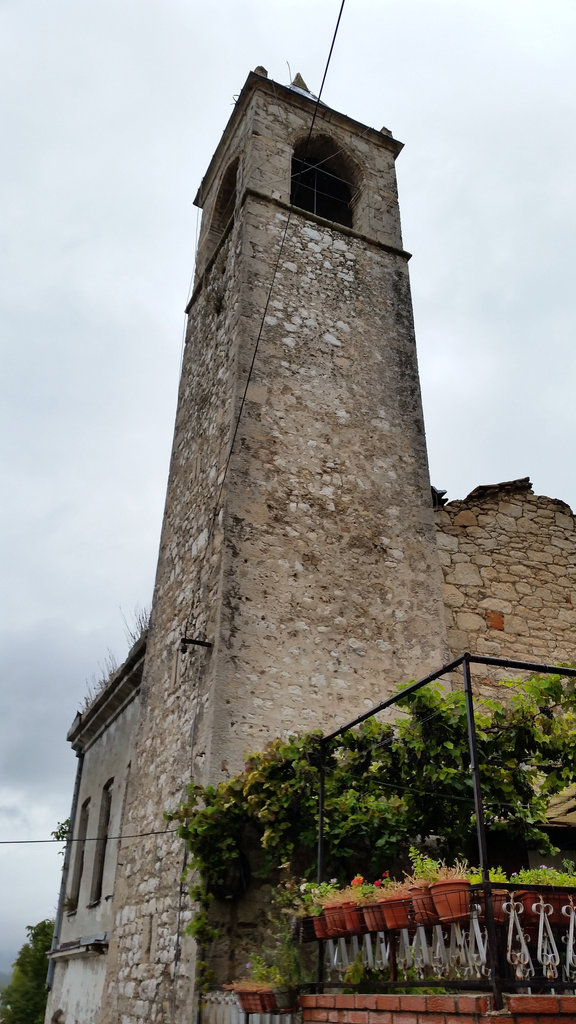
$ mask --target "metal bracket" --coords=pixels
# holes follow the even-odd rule
[[[206,648],[212,648],[213,644],[205,640],[199,639],[194,639],[186,637],[182,637],[180,643],[180,649],[181,653],[186,653],[187,647],[193,645],[198,646]]]

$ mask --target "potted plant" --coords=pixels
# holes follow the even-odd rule
[[[563,912],[564,907],[573,906],[576,898],[576,870],[573,862],[564,860],[562,870],[542,864],[537,868],[524,868],[511,875],[510,880],[515,889],[514,898],[522,904],[525,922],[538,923],[540,913],[546,913],[552,925],[567,924],[569,918]],[[535,887],[528,890],[524,886]]]
[[[450,866],[440,861],[438,872],[438,879],[431,884],[430,889],[436,911],[440,922],[445,923],[459,922],[469,917],[471,885],[468,876],[468,866],[465,861],[456,861],[454,865]]]
[[[272,1012],[272,1008],[291,1009],[296,1007],[299,985],[309,980],[311,964],[307,965],[299,944],[294,942],[291,915],[286,903],[286,888],[282,887],[273,896],[273,909],[267,920],[263,943],[258,952],[251,955],[246,966],[249,973],[246,977],[232,983],[245,1012],[260,1012],[255,1009],[247,1009],[248,1005],[252,1007],[260,1003],[263,1012]]]
[[[355,934],[363,934],[368,930],[362,912],[362,906],[371,901],[378,888],[372,883],[367,882],[362,875],[357,874],[352,880],[350,884],[341,889],[335,889],[321,898],[328,931],[328,937],[342,937]]]
[[[361,907],[368,931],[395,930],[410,926],[409,918],[411,907],[408,882],[404,881],[397,881],[389,878],[387,872],[374,886],[374,892]]]
[[[235,992],[242,1008],[245,1013],[274,1013],[278,1008],[274,990],[274,986],[280,986],[282,980],[278,970],[275,966],[266,964],[262,956],[254,955],[246,965],[249,975],[232,982],[224,987]]]
[[[239,979],[224,987],[236,992],[242,1009],[247,1013],[270,1013],[274,1012],[287,1001],[286,997],[277,999],[278,993],[284,995],[289,988],[288,982],[276,964],[267,963],[264,957],[259,954],[254,954],[246,965],[249,975]]]
[[[415,924],[429,926],[436,924],[439,920],[430,889],[431,884],[439,879],[440,862],[419,852],[415,847],[410,847],[410,854],[412,869],[412,874],[406,876],[413,907]]]
[[[396,930],[407,928],[412,925],[411,915],[412,909],[410,893],[410,884],[406,880],[402,881],[392,881],[381,890],[382,895],[377,897],[386,926],[387,930]]]
[[[327,919],[324,913],[324,906],[334,900],[339,889],[337,880],[334,878],[326,882],[303,882],[300,887],[300,913],[311,918],[316,938],[325,939],[329,937]]]

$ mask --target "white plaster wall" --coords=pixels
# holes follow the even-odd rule
[[[50,1021],[53,1014],[59,1009],[63,1010],[65,1024],[97,1024],[101,1010],[102,996],[106,973],[106,955],[91,953],[58,962],[46,1017],[46,1022]]]
[[[90,891],[97,843],[90,841],[85,844],[84,864],[77,911],[71,914],[65,914],[60,942],[67,942],[79,937],[110,931],[113,919],[112,897],[113,897],[118,855],[118,841],[115,837],[120,836],[123,805],[133,733],[139,710],[138,701],[134,699],[85,753],[79,795],[75,837],[78,829],[79,810],[86,799],[90,796],[90,805],[87,838],[97,837],[102,791],[109,778],[113,777],[111,810],[105,859],[101,901],[95,906],[89,907]],[[71,859],[70,883],[74,868],[75,850]]]

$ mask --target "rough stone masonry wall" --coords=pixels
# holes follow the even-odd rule
[[[444,576],[444,597],[449,644],[454,657],[468,650],[475,654],[553,664],[576,660],[576,540],[575,519],[570,507],[560,500],[534,495],[529,481],[525,479],[504,484],[477,488],[464,500],[451,502],[437,513],[437,543]]]
[[[190,636],[214,639],[219,602],[221,554],[221,533],[217,522],[212,532],[212,518],[220,483],[220,472],[228,451],[235,398],[235,305],[221,306],[222,288],[235,292],[237,235],[232,231],[224,242],[191,310],[182,374],[168,490],[142,688],[142,717],[133,752],[131,782],[127,795],[123,834],[140,837],[122,841],[114,906],[118,908],[110,942],[107,982],[103,1003],[102,1024],[190,1020],[195,955],[194,940],[180,937],[192,911],[186,885],[180,885],[185,845],[163,818],[163,811],[177,807],[192,776],[202,783],[213,689],[210,651],[195,646],[180,654],[180,641],[187,628]]]
[[[212,742],[214,770],[235,770],[244,752],[272,736],[304,728],[334,729],[374,705],[400,683],[439,666],[445,654],[440,589],[406,264],[403,258],[296,212],[292,213],[229,474],[223,619],[217,652],[216,686],[220,696]],[[251,197],[244,213],[247,287],[243,290],[241,359],[249,360],[270,268],[271,236],[279,237],[286,225],[287,211]]]

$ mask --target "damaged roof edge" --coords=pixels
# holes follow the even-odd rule
[[[468,501],[480,499],[486,496],[498,493],[515,493],[520,492],[529,493],[533,493],[533,487],[529,477],[518,478],[518,479],[491,484],[480,485],[475,488],[462,500],[467,502]]]
[[[86,711],[77,713],[66,736],[75,751],[83,750],[108,725],[133,697],[139,689],[142,677],[147,643],[147,629],[133,646],[124,662],[101,691],[95,698]]]

